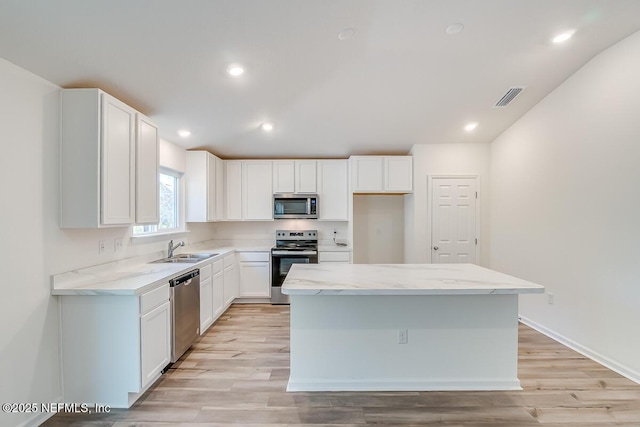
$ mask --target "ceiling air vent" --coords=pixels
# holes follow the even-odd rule
[[[524,86],[520,86],[516,87],[511,87],[493,107],[505,107],[509,105],[525,88]]]

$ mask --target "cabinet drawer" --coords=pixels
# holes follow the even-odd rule
[[[200,272],[200,280],[203,281],[211,277],[212,273],[212,265],[213,264],[209,263],[199,268]]]
[[[319,252],[318,259],[318,263],[327,262],[350,262],[350,252]]]
[[[231,254],[224,257],[223,262],[224,260],[223,266],[224,264],[224,268],[226,268],[234,264],[235,258],[235,254]]]
[[[270,259],[270,252],[238,252],[237,254],[239,262],[268,262]]]
[[[213,262],[212,265],[212,274],[215,275],[223,270],[224,267],[224,263],[223,259],[219,259],[219,260]]]
[[[170,296],[170,288],[168,283],[163,285],[158,288],[148,292],[140,295],[140,310],[141,316],[145,314],[169,300]]]

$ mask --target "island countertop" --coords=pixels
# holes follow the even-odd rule
[[[509,294],[543,293],[543,286],[472,264],[293,264],[282,286],[282,293],[290,295],[456,295]]]

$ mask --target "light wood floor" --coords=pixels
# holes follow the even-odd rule
[[[100,415],[58,414],[43,425],[50,427],[61,426],[182,426],[205,427],[241,426],[272,427],[297,426],[325,426],[342,427],[367,425],[388,426],[509,427],[557,426],[572,427],[640,426],[640,386],[603,367],[525,326],[520,325],[519,374],[524,390],[509,392],[432,392],[358,393],[346,392],[285,393],[289,370],[289,306],[239,305],[232,306],[194,347],[129,410],[116,410]]]

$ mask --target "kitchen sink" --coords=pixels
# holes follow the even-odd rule
[[[153,261],[150,263],[196,263],[205,260],[219,254],[215,253],[196,253],[194,254],[179,254],[169,258],[164,258]]]

